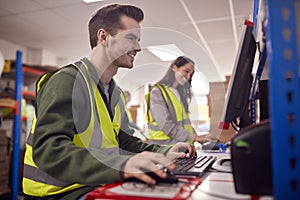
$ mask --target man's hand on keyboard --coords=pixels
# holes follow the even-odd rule
[[[172,160],[176,158],[183,158],[187,157],[187,154],[190,157],[195,157],[197,156],[195,147],[194,146],[194,145],[187,143],[180,142],[176,144],[168,151],[167,156],[168,158]]]
[[[136,178],[146,183],[151,184],[155,184],[155,183],[154,179],[149,176],[145,174],[145,170],[148,171],[152,171],[157,175],[162,178],[166,178],[167,174],[161,169],[165,168],[171,171],[175,169],[175,164],[163,154],[151,152],[143,151],[145,152],[139,153],[137,154],[128,159],[128,160],[125,164],[123,173],[123,178],[126,179],[132,178]]]

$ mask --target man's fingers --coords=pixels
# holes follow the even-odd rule
[[[190,157],[195,157],[197,156],[195,147],[194,146],[194,145],[187,143],[181,143],[183,142],[175,144],[172,148],[171,148],[167,154],[167,156],[169,159],[182,158],[186,157],[187,152],[189,156]],[[181,152],[181,151],[185,151],[186,152]]]
[[[172,161],[162,154],[150,152],[143,152],[138,154],[137,154],[129,159],[128,160],[125,165],[124,169],[123,178],[126,179],[133,177],[150,184],[154,184],[155,183],[154,179],[150,177],[147,173],[154,173],[162,178],[165,178],[167,174],[164,172],[164,168],[166,168],[169,170],[174,170],[176,166],[175,165]]]
[[[140,154],[145,156],[144,159],[146,159],[152,162],[152,164],[148,163],[143,163],[144,167],[148,168],[146,169],[156,170],[157,168],[157,164],[162,166],[161,167],[161,168],[165,167],[169,169],[169,170],[173,170],[175,167],[174,163],[167,157],[165,155],[151,152],[144,152]],[[140,161],[138,160],[138,162],[142,162]]]

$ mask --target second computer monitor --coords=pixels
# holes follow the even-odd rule
[[[252,71],[256,50],[256,42],[253,35],[253,23],[245,20],[244,28],[242,33],[237,55],[228,88],[226,95],[225,100],[222,116],[219,128],[228,130],[230,123],[234,123],[237,128],[241,128],[250,124],[251,124],[251,120],[249,112],[249,95],[253,80]]]

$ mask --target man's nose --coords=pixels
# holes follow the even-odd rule
[[[139,42],[136,42],[134,48],[134,49],[136,52],[140,52],[141,51],[141,47]]]

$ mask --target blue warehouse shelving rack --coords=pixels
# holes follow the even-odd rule
[[[276,200],[285,200],[300,199],[300,111],[299,66],[297,42],[297,38],[300,39],[299,34],[297,37],[297,29],[296,8],[295,3],[300,4],[300,2],[295,0],[266,0],[267,18],[267,44],[270,75],[270,98],[271,120],[271,132],[272,154],[273,175],[274,195]]]

